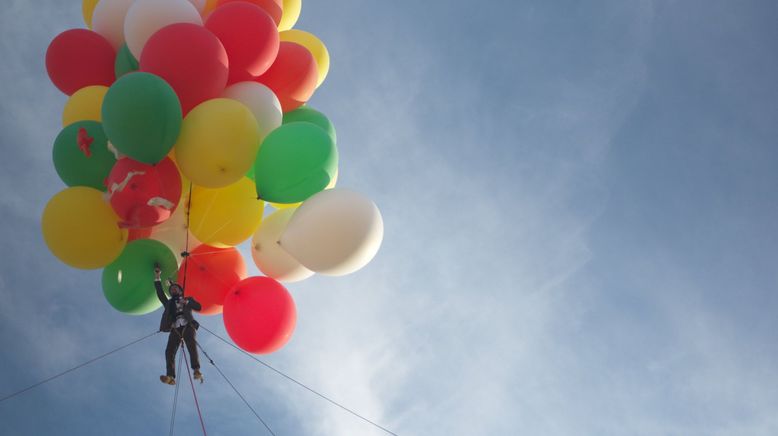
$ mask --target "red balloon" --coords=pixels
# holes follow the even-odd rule
[[[279,38],[277,27],[272,18],[262,9],[253,4],[245,2],[232,2],[218,8],[206,19],[205,27],[218,37],[226,50],[229,60],[229,74],[228,85],[245,79],[249,76],[258,76],[266,72],[275,59],[278,52]]]
[[[228,75],[228,57],[223,45],[213,33],[201,26],[189,23],[177,23],[165,27],[153,34],[144,47],[139,62],[140,70],[160,76],[173,88],[179,98],[184,114],[201,102],[218,97],[226,86]]]
[[[128,242],[140,239],[146,239],[150,237],[152,233],[154,227],[145,227],[143,228],[134,228],[128,229]]]
[[[222,313],[222,307],[226,295],[235,284],[247,277],[246,265],[240,252],[235,247],[223,248],[218,248],[202,244],[189,254],[178,270],[178,283],[186,283],[186,295],[195,298],[202,306],[201,314],[212,315]]]
[[[268,13],[272,18],[277,28],[278,25],[282,17],[283,5],[283,0],[219,0],[218,3],[217,10],[222,5],[235,2],[247,2],[258,6]]]
[[[275,61],[268,71],[255,80],[269,87],[278,97],[284,112],[292,111],[308,101],[315,90],[318,78],[317,66],[314,58],[310,51],[301,45],[292,42],[280,41],[279,51]]]
[[[116,53],[110,42],[95,32],[84,29],[72,29],[61,33],[52,40],[46,52],[46,67],[49,76],[54,85],[64,93],[69,95],[86,86],[97,85],[110,86],[115,79],[114,64]]]
[[[288,342],[294,330],[296,323],[296,311],[294,302],[290,294],[280,283],[269,277],[259,276],[245,279],[235,285],[228,293],[224,301],[223,318],[226,330],[235,343],[244,350],[251,353],[264,354],[276,351]]]
[[[110,204],[121,220],[120,227],[131,228],[140,228],[154,226],[168,219],[174,212],[180,198],[182,189],[180,174],[174,162],[167,157],[155,165],[146,164],[127,158],[118,159],[106,181]]]

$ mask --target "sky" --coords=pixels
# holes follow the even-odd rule
[[[425,1],[305,0],[297,27],[320,36],[333,58],[328,78],[309,103],[329,116],[337,128],[340,159],[339,185],[361,191],[374,200],[382,211],[386,232],[381,250],[370,265],[348,277],[316,277],[288,286],[298,307],[298,323],[291,342],[263,360],[399,435],[778,435],[778,201],[778,26],[778,3],[767,1],[495,1],[491,2]],[[48,42],[62,30],[83,26],[79,2],[6,0],[0,18],[0,145],[0,214],[4,254],[0,269],[0,397],[156,330],[160,312],[134,318],[112,310],[101,294],[99,272],[67,268],[47,251],[40,232],[40,215],[48,199],[64,187],[53,168],[51,150],[66,98],[47,79],[43,61]],[[0,404],[1,434],[160,435],[168,431],[173,389],[158,382],[166,337],[159,335]],[[386,434],[276,375],[200,330],[199,341],[277,435],[377,435]],[[206,382],[197,390],[209,435],[267,434],[208,362],[202,361]],[[177,435],[200,432],[188,385],[183,385],[176,423]],[[225,335],[220,317],[199,317],[205,327]]]

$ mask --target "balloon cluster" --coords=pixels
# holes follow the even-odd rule
[[[201,302],[204,314],[222,314],[227,332],[240,347],[252,353],[269,353],[286,344],[296,324],[296,309],[290,294],[280,282],[295,282],[317,274],[344,275],[360,269],[375,256],[383,236],[383,219],[374,203],[359,193],[335,187],[338,164],[335,129],[325,115],[305,105],[329,72],[329,55],[323,43],[312,34],[293,28],[301,9],[300,0],[83,0],[84,17],[89,29],[70,29],[53,38],[46,54],[46,66],[52,83],[69,97],[63,112],[63,128],[53,144],[54,167],[67,188],[55,195],[43,210],[42,231],[50,251],[64,263],[80,269],[103,268],[102,283],[105,298],[115,309],[128,314],[146,314],[160,307],[153,286],[153,269],[159,265],[164,276],[185,284],[185,293]],[[252,259],[265,276],[250,277],[237,245],[251,239]],[[266,202],[273,206],[271,215],[263,218]]]

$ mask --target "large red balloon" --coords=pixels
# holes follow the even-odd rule
[[[72,29],[61,33],[52,40],[46,52],[46,67],[49,76],[54,85],[64,93],[69,95],[86,86],[97,85],[110,86],[115,79],[114,66],[116,52],[110,42],[95,32],[84,29]]]
[[[201,26],[189,23],[176,23],[165,27],[153,34],[145,45],[140,58],[140,70],[160,76],[173,88],[179,98],[184,114],[201,102],[218,97],[226,86],[228,75],[228,57],[223,45],[213,33]]]
[[[154,226],[166,220],[171,216],[178,204],[182,189],[180,174],[175,164],[172,160],[167,157],[155,165],[151,165],[139,162],[129,158],[122,158],[115,164],[106,182],[110,204],[121,220],[120,227],[133,228],[140,228]]]
[[[178,282],[186,284],[186,295],[192,297],[202,305],[201,314],[210,315],[221,313],[225,297],[232,287],[247,276],[246,266],[240,253],[235,247],[223,248],[218,248],[202,244],[190,253],[179,268],[178,277]]]
[[[242,81],[251,76],[258,76],[266,72],[276,58],[279,46],[279,36],[276,24],[267,12],[253,4],[245,2],[233,2],[217,8],[208,18],[204,26],[218,37],[224,46],[229,59],[229,75],[228,84]]]
[[[276,351],[288,342],[294,330],[296,323],[296,311],[294,302],[291,296],[283,286],[272,278],[259,276],[248,278],[236,284],[228,293],[224,301],[223,318],[226,330],[235,343],[244,350],[251,353],[264,354]]]
[[[269,87],[277,96],[284,112],[292,111],[308,101],[315,90],[318,78],[317,66],[314,58],[310,51],[301,45],[291,42],[281,41],[279,47],[279,51],[275,61],[268,71],[256,80]]]
[[[277,27],[282,17],[283,7],[283,0],[219,0],[217,8],[224,4],[236,2],[246,2],[254,4],[266,11],[272,18],[276,26]]]

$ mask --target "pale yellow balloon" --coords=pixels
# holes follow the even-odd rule
[[[281,31],[292,29],[296,23],[300,15],[301,11],[302,4],[302,0],[283,0],[283,14],[278,26],[278,30]]]
[[[51,252],[63,262],[73,267],[83,269],[94,269],[106,266],[115,260],[121,253],[127,243],[128,231],[118,227],[119,219],[109,204],[104,200],[102,191],[87,187],[70,187],[56,194],[45,207],[42,218],[42,230],[44,239]]]
[[[88,28],[92,29],[92,16],[95,8],[99,0],[82,0],[82,12],[84,21]]]
[[[268,202],[269,205],[278,210],[280,210],[299,207],[302,203],[302,202],[288,204]],[[324,189],[330,189],[335,188],[337,183],[338,177],[338,169],[336,169],[333,177],[330,182]]]
[[[104,97],[109,87],[98,85],[84,87],[72,94],[67,101],[64,107],[62,117],[62,125],[66,126],[75,122],[89,120],[101,122],[101,108]]]
[[[253,164],[260,145],[260,133],[258,125],[250,109],[240,102],[231,99],[217,98],[202,103],[190,111],[184,119],[175,149],[176,162],[184,175],[197,185],[209,188],[221,188],[237,182],[246,174]]]
[[[197,186],[193,188],[190,209],[190,230],[202,243],[217,247],[226,247],[238,245],[252,236],[259,226],[262,220],[264,205],[263,200],[258,200],[254,182],[247,177],[243,177],[238,182],[223,188],[213,189]]]
[[[330,65],[330,57],[327,48],[319,38],[312,34],[298,29],[291,29],[279,33],[281,41],[293,42],[303,46],[311,52],[317,64],[318,75],[317,88],[324,81],[328,73]]]
[[[306,268],[282,249],[278,243],[289,221],[295,212],[295,209],[285,209],[277,211],[265,218],[252,238],[252,257],[254,262],[264,275],[271,277],[281,282],[289,283],[301,281],[315,274]]]

